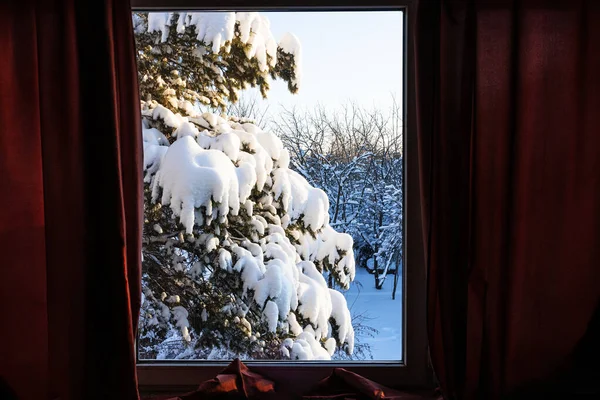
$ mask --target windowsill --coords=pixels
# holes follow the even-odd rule
[[[410,369],[398,363],[329,363],[325,364],[307,363],[288,363],[284,365],[273,363],[255,363],[249,362],[248,367],[253,371],[275,382],[277,391],[292,398],[300,396],[332,373],[335,368],[343,368],[373,381],[394,389],[406,391],[412,394],[425,396],[422,399],[432,399],[434,386],[431,371],[425,375],[420,374],[421,378],[410,375]],[[214,378],[226,367],[227,363],[212,363],[208,364],[188,363],[172,363],[165,362],[138,364],[137,368],[139,381],[140,394],[147,399],[157,396],[177,395],[195,390],[201,383]]]

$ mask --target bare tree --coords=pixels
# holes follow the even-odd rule
[[[272,127],[290,151],[292,167],[301,174],[313,185],[322,188],[330,199],[330,218],[332,227],[353,235],[358,264],[374,274],[375,287],[381,290],[389,271],[396,273],[402,254],[402,187],[403,183],[402,160],[402,130],[401,109],[393,97],[392,104],[387,112],[376,109],[366,109],[354,103],[346,103],[337,113],[329,113],[320,106],[310,111],[300,110],[296,108],[284,109],[276,120],[272,122]],[[371,258],[373,262],[371,267],[368,262]]]
[[[269,109],[269,105],[263,105],[257,96],[245,93],[242,93],[239,97],[237,102],[228,103],[226,110],[227,115],[246,120],[253,123],[263,129],[265,129],[269,123],[269,117],[268,113]]]

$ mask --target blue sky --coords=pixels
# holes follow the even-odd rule
[[[394,12],[264,12],[271,22],[271,30],[278,41],[285,32],[291,32],[299,38],[302,44],[302,86],[299,93],[295,95],[289,93],[285,84],[279,81],[272,82],[268,102],[272,113],[279,103],[289,107],[293,105],[311,108],[318,104],[334,108],[350,99],[368,108],[375,106],[387,108],[391,103],[391,93],[395,94],[400,102],[402,91],[402,13],[398,11]]]

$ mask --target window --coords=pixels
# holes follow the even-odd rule
[[[326,375],[332,367],[342,366],[391,386],[401,382],[419,386],[427,379],[424,298],[424,272],[419,250],[421,236],[415,199],[416,149],[415,137],[411,137],[412,92],[407,59],[411,22],[410,3],[366,10],[272,9],[255,5],[256,14],[243,6],[195,7],[189,4],[135,4],[134,15],[144,130],[145,204],[143,286],[144,294],[137,345],[140,386],[176,390],[213,376],[235,356],[276,380],[279,374],[289,381],[290,371],[302,371],[290,384],[299,388]]]

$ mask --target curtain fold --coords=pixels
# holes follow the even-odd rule
[[[428,332],[433,365],[447,399],[496,399],[515,394],[531,385],[550,392],[565,373],[578,367],[573,351],[585,334],[600,297],[600,80],[600,65],[600,2],[579,0],[534,1],[484,0],[421,1],[418,7],[416,38],[417,101],[420,167],[428,273]]]
[[[5,51],[0,63],[0,183],[4,193],[0,198],[0,308],[6,322],[0,330],[0,373],[21,399],[137,399],[134,344],[139,310],[142,204],[142,163],[141,132],[134,45],[129,1],[105,0],[88,3],[71,0],[27,1],[0,4],[0,47]]]

